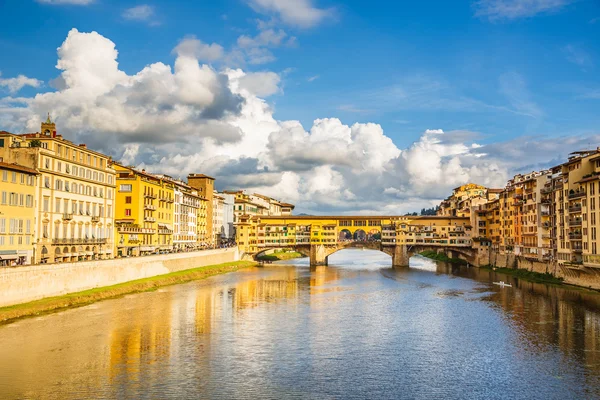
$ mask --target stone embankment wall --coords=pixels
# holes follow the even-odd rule
[[[549,262],[536,261],[512,254],[501,254],[495,251],[489,250],[489,257],[480,257],[479,266],[490,265],[503,268],[521,269],[541,273],[549,273],[559,278],[563,278],[565,283],[600,290],[600,271],[593,268],[578,267],[574,268],[561,267],[558,263],[553,261]]]
[[[109,286],[134,280],[205,266],[235,261],[239,260],[240,255],[237,248],[208,250],[195,252],[159,255],[59,264],[46,264],[0,269],[0,307],[23,303],[47,297],[56,296],[100,287]]]

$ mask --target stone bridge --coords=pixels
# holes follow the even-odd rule
[[[471,264],[477,264],[477,251],[469,246],[444,246],[424,243],[411,245],[401,244],[385,244],[380,241],[346,241],[331,245],[323,244],[298,244],[290,246],[283,246],[310,258],[310,266],[317,266],[328,265],[328,257],[337,252],[345,249],[356,248],[380,251],[392,257],[392,267],[409,267],[409,258],[424,251],[434,251],[438,253],[442,253],[451,258],[459,258],[464,260]],[[263,249],[254,255],[255,260],[260,255],[270,250],[280,249],[283,247],[272,247]]]

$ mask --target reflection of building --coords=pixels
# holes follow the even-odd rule
[[[116,247],[118,255],[141,255],[154,253],[158,251],[171,249],[173,244],[173,220],[174,186],[172,181],[125,166],[114,164],[117,175],[117,187],[116,202],[117,206],[115,218],[116,226]]]
[[[0,193],[1,197],[0,206],[0,266],[31,264],[33,257],[33,247],[35,216],[35,202],[38,172],[33,169],[17,165],[0,162]]]
[[[76,145],[57,134],[55,123],[49,118],[41,124],[41,133],[32,133],[16,135],[0,131],[0,155],[4,162],[17,164],[38,171],[41,175],[38,181],[38,191],[35,199],[36,205],[35,240],[35,262],[61,262],[108,258],[113,256],[112,236],[113,232],[113,193],[115,186],[115,174],[109,157],[89,149],[84,144]]]

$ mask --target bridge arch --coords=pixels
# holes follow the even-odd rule
[[[352,232],[348,229],[343,229],[339,231],[338,240],[342,242],[352,240],[353,236]]]
[[[254,260],[258,260],[259,257],[265,255],[270,251],[285,250],[289,250],[297,252],[301,254],[305,257],[310,257],[310,246],[291,246],[289,247],[275,247],[261,248],[259,252],[252,254],[244,253],[251,256]]]
[[[353,238],[355,241],[366,241],[367,239],[367,234],[365,230],[361,229],[357,229],[354,233]]]

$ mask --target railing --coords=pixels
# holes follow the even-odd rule
[[[550,187],[542,187],[544,188],[540,189],[540,193],[543,194],[547,194],[552,193],[552,190],[554,190]]]
[[[582,220],[580,219],[576,220],[569,220],[569,226],[573,226],[573,227],[577,226],[581,226],[582,224]]]
[[[569,213],[574,213],[581,212],[582,208],[581,206],[572,206],[574,207],[569,207]]]
[[[107,238],[97,238],[99,239],[94,238],[88,239],[90,238],[80,238],[76,239],[72,238],[56,238],[52,240],[52,244],[56,245],[89,244],[107,244]]]
[[[156,210],[156,206],[155,206],[151,204],[144,204],[144,209],[151,210]]]
[[[72,220],[73,218],[73,214],[71,213],[63,213],[63,220]]]
[[[154,222],[157,220],[153,217],[145,216],[144,219],[145,221],[150,222]]]
[[[580,233],[569,233],[569,235],[568,235],[570,240],[581,240],[582,238],[582,234]]]
[[[158,197],[152,193],[146,193],[145,192],[144,197],[148,198],[155,199]]]
[[[573,193],[569,193],[568,197],[570,198],[568,199],[573,199],[583,197],[585,197],[586,193],[586,191],[584,190],[580,190]]]
[[[92,223],[96,222],[96,223],[100,221],[100,217],[98,216],[92,216],[91,218],[91,222],[94,222]]]

